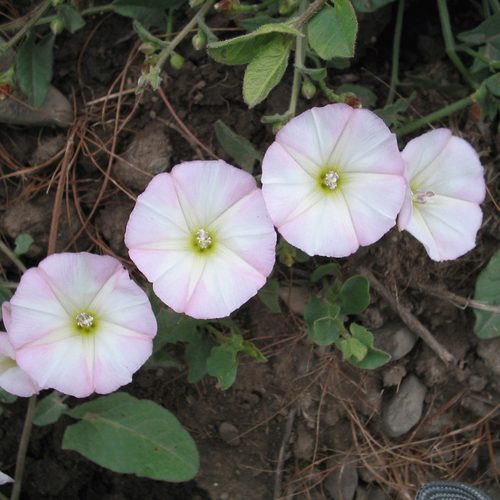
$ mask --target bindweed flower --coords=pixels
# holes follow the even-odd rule
[[[477,154],[469,143],[462,139],[453,135],[449,129],[437,129],[426,133],[412,140],[407,144],[402,153],[406,166],[408,185],[405,201],[398,219],[398,227],[409,232],[423,244],[431,259],[438,261],[448,260],[457,258],[474,248],[476,235],[482,221],[482,212],[479,205],[485,198],[485,186],[483,169]]]
[[[11,483],[15,482],[14,481],[11,477],[4,473],[0,471],[0,485]]]
[[[344,257],[356,251],[359,247],[371,244],[379,239],[394,225],[404,197],[405,185],[403,174],[403,163],[395,137],[380,118],[368,110],[354,109],[344,104],[333,104],[320,108],[312,108],[293,119],[277,134],[275,142],[268,148],[263,161],[262,170],[263,195],[271,218],[279,231],[288,242],[309,254],[333,257]]]
[[[24,397],[28,397],[38,392],[38,386],[17,364],[15,360],[15,352],[10,342],[6,333],[0,331],[0,387],[13,395]],[[5,311],[7,306],[3,306]]]
[[[150,281],[157,296],[174,310],[202,320],[225,317],[252,297],[264,284],[274,265],[276,234],[267,213],[262,195],[251,175],[222,161],[193,161],[176,165],[171,172],[157,175],[139,197],[128,222],[125,239],[131,259]]]
[[[129,277],[128,273],[116,258],[87,253],[63,253],[52,255],[43,260],[36,268],[29,269],[22,277],[18,287],[8,306],[4,308],[4,321],[9,339],[16,352],[16,363],[42,388],[53,388],[63,393],[84,398],[94,392],[103,394],[109,393],[130,382],[133,374],[145,362],[152,352],[152,340],[156,333],[156,321],[146,294]]]

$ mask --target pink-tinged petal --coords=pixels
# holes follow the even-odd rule
[[[15,360],[15,352],[7,337],[6,333],[0,331],[0,387],[11,394],[22,397],[28,397],[38,392],[38,387],[30,378],[17,364]]]
[[[259,289],[265,284],[267,278],[240,256],[220,244],[215,253],[208,258],[200,278],[185,308],[184,312],[192,317],[200,319],[210,319],[226,317],[256,294]]]
[[[326,165],[336,166],[343,172],[365,172],[403,175],[404,165],[398,147],[396,137],[379,117],[369,110],[355,109],[352,114]]]
[[[14,479],[0,471],[0,485],[11,483],[15,482],[14,481]]]
[[[296,117],[288,123],[277,134],[276,141],[280,144],[305,168],[310,172],[315,166],[320,168],[328,164],[329,158],[344,130],[354,111],[350,106],[341,103],[328,105],[320,108],[313,108]]]
[[[476,203],[480,203],[484,200],[485,192],[484,171],[477,154],[470,144],[462,138],[451,136],[451,132],[446,129],[438,129],[426,133],[410,141],[402,153],[408,167],[408,173],[411,185],[415,191],[431,191],[442,195]],[[423,152],[430,149],[435,156],[425,165],[423,161],[428,160]],[[442,146],[441,150],[436,155],[436,145]]]
[[[395,221],[403,202],[406,183],[402,176],[394,175],[367,173],[349,173],[344,174],[342,192],[348,206],[350,216],[360,245],[365,246],[377,241],[395,225]]]
[[[190,236],[191,231],[188,226],[179,202],[174,183],[170,174],[163,173],[154,177],[145,190],[138,198],[135,206],[130,216],[125,233],[125,243],[128,248],[154,248],[157,243],[167,240],[174,242],[185,242]]]
[[[135,333],[113,325],[106,325],[106,334],[96,336],[94,368],[95,372],[94,377],[95,391],[100,394],[106,394],[114,391],[123,385],[130,383],[132,379],[132,374],[136,372],[152,354],[152,341],[146,336],[140,336]]]
[[[177,165],[172,169],[171,174],[184,214],[192,220],[191,227],[193,231],[208,226],[227,209],[247,194],[256,189],[255,179],[245,171],[235,168],[220,159],[219,161],[195,161],[187,162]],[[164,206],[160,205],[164,211]]]
[[[463,255],[474,247],[476,235],[482,221],[482,212],[478,205],[467,201],[435,195],[424,204],[414,203],[413,208],[413,214],[406,229],[425,246],[427,252],[433,260],[439,261],[455,259]]]
[[[93,372],[94,354],[94,336],[73,335],[64,339],[42,344],[29,344],[16,351],[18,365],[42,388],[53,388],[63,393],[77,397],[87,397],[94,391]]]
[[[299,213],[294,218],[290,218],[282,225],[278,229],[288,242],[310,255],[318,255],[330,257],[344,257],[358,250],[359,244],[355,230],[353,226],[348,207],[341,192],[327,196],[319,196],[316,202],[306,210]]]
[[[11,305],[9,301],[6,301],[2,303],[2,320],[4,324],[6,329],[8,329],[11,322]]]
[[[407,185],[403,203],[402,207],[397,220],[398,228],[400,231],[405,230],[408,224],[411,219],[413,213],[413,209],[412,194],[410,190],[408,185]]]

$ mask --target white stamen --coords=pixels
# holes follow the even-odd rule
[[[212,238],[208,232],[204,229],[199,229],[196,233],[196,238],[198,245],[201,249],[205,249],[211,246],[212,242]]]
[[[77,315],[75,319],[78,326],[82,328],[91,328],[93,325],[94,317],[89,314],[85,312],[82,312]]]
[[[331,190],[337,189],[336,188],[338,183],[339,177],[339,175],[334,171],[332,170],[327,172],[324,176],[323,180],[323,184]]]
[[[425,204],[429,198],[434,197],[435,193],[431,191],[418,191],[413,195],[413,199],[416,203]]]

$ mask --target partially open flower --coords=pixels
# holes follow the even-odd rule
[[[476,235],[482,221],[482,212],[479,205],[485,198],[484,172],[477,154],[470,144],[465,140],[455,136],[447,129],[436,129],[411,140],[406,146],[402,153],[405,162],[408,185],[405,201],[398,219],[398,225],[401,230],[407,230],[424,245],[427,252],[432,259],[438,261],[448,260],[457,258],[474,248]]]
[[[16,352],[16,363],[42,388],[54,388],[64,393],[78,397],[86,397],[95,391],[102,394],[111,392],[131,381],[132,375],[149,357],[152,351],[152,340],[156,333],[156,321],[146,294],[129,277],[128,273],[116,258],[87,253],[63,253],[49,256],[36,267],[28,270],[22,277],[18,287],[10,302],[4,321],[9,339]]]
[[[38,392],[37,384],[18,366],[15,360],[15,352],[5,332],[0,332],[0,387],[11,394],[23,397],[28,397]],[[4,312],[8,306],[4,303]]]
[[[344,104],[334,104],[319,108],[312,108],[293,119],[277,134],[275,142],[269,147],[263,161],[262,171],[263,195],[272,220],[287,241],[310,255],[341,257],[350,255],[360,247],[371,244],[379,239],[393,226],[402,204],[405,190],[405,181],[403,175],[403,163],[395,137],[380,118],[368,110],[352,108]]]
[[[125,240],[131,258],[153,285],[153,289],[160,299],[175,310],[202,319],[225,317],[248,300],[263,286],[274,265],[276,235],[266,210],[262,195],[251,175],[222,161],[192,161],[175,166],[171,172],[157,175],[139,197],[126,229]]]

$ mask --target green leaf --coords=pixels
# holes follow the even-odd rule
[[[261,161],[261,156],[250,142],[244,137],[236,133],[221,120],[217,120],[214,126],[216,136],[219,143],[228,155],[229,155],[235,160],[236,164],[240,166],[245,170],[252,174],[255,161]]]
[[[319,281],[323,278],[328,276],[339,277],[340,273],[340,265],[334,262],[332,262],[320,266],[315,269],[311,275],[310,280],[314,283]]]
[[[65,413],[68,407],[62,400],[61,395],[58,391],[52,391],[49,395],[38,401],[35,410],[33,421],[34,424],[38,426],[45,426],[57,422],[61,415]]]
[[[189,434],[168,410],[149,400],[139,400],[123,392],[119,392],[83,404],[70,411],[69,415],[81,421],[66,428],[63,440],[63,449],[76,451],[97,464],[119,473],[132,473],[140,477],[175,482],[191,480],[199,469],[199,458],[195,443]]]
[[[274,87],[281,81],[287,67],[292,40],[288,37],[275,35],[269,42],[255,57],[248,65],[245,72],[243,84],[243,95],[245,103],[251,108],[263,101]]]
[[[486,304],[496,306],[500,305],[500,249],[493,256],[486,267],[480,274],[476,282],[474,299],[482,302]],[[474,309],[475,318],[474,333],[479,337],[485,339],[494,338],[500,336],[500,314]]]
[[[344,282],[340,290],[340,295],[341,309],[342,313],[347,315],[352,314],[358,314],[364,311],[368,306],[370,302],[369,281],[363,276],[353,276]]]
[[[184,2],[177,0],[114,0],[111,5],[114,12],[123,16],[130,17],[138,20],[143,24],[147,26],[154,24],[161,23],[167,9],[176,8]]]
[[[155,47],[162,47],[166,45],[166,42],[158,38],[151,34],[145,26],[141,24],[138,20],[134,19],[133,24],[133,30],[137,33],[139,37],[143,42],[151,44]]]
[[[228,350],[223,346],[218,346],[213,348],[207,362],[207,370],[210,375],[216,377],[220,388],[224,390],[230,387],[234,382],[236,378],[238,363],[238,356],[232,351]]]
[[[260,289],[257,295],[258,297],[271,312],[276,313],[281,313],[281,308],[279,298],[279,283],[277,279],[273,278],[268,280],[264,287]]]
[[[241,19],[237,21],[239,25],[247,31],[252,32],[256,30],[264,25],[268,24],[281,23],[283,18],[280,19],[274,18],[266,14],[259,14],[252,18]]]
[[[315,297],[310,297],[304,311],[304,318],[309,327],[308,332],[309,338],[318,345],[329,345],[337,341],[340,334],[338,318],[340,310],[338,305],[328,303]]]
[[[266,46],[270,42],[278,37],[291,42],[294,36],[304,36],[301,32],[289,25],[280,23],[274,24],[267,24],[248,34],[232,38],[228,40],[213,42],[208,44],[208,54],[218,62],[229,65],[249,64]]]
[[[500,12],[498,12],[487,19],[474,29],[466,32],[460,33],[457,37],[462,41],[472,45],[484,45],[485,49],[483,53],[484,56],[494,61],[500,50]]]
[[[358,25],[355,12],[349,0],[335,0],[335,6],[325,5],[309,22],[307,26],[308,40],[311,48],[324,60],[329,60],[335,57],[349,58],[354,57],[356,36],[357,34]]]
[[[362,361],[358,361],[354,359],[349,359],[349,363],[359,368],[366,369],[375,369],[380,367],[388,363],[391,359],[390,355],[380,350],[374,348],[370,349]]]
[[[183,366],[178,359],[171,354],[164,348],[156,351],[152,355],[147,362],[146,367],[157,368],[175,368],[181,370]]]
[[[195,383],[202,379],[207,373],[207,362],[214,344],[206,332],[198,332],[197,338],[192,340],[186,347],[185,356],[188,367],[188,381],[191,383]]]
[[[349,337],[347,341],[349,345],[349,348],[352,358],[353,356],[356,362],[361,362],[366,356],[368,352],[368,347],[354,337]]]
[[[360,359],[361,349],[356,357],[353,350],[351,352],[352,356],[348,359],[349,363],[359,368],[366,369],[375,369],[389,362],[392,359],[390,355],[372,346],[374,338],[372,333],[368,330],[360,325],[353,323],[350,326],[350,331],[352,335],[351,339],[351,350],[353,347],[352,341],[354,340],[367,348],[367,351],[364,356]]]
[[[72,34],[79,30],[85,25],[85,21],[79,11],[72,6],[67,4],[63,4],[59,6],[59,13],[63,21],[65,28]]]
[[[16,77],[21,89],[27,96],[32,105],[37,108],[41,106],[44,102],[52,79],[53,69],[53,51],[54,37],[51,32],[45,36],[39,43],[35,44],[35,36],[31,31],[25,41],[20,48],[16,58]]]
[[[17,236],[15,240],[15,246],[14,251],[15,255],[20,256],[28,252],[30,247],[34,241],[33,237],[29,234],[23,233]]]
[[[416,97],[416,92],[412,92],[412,94],[407,98],[398,98],[395,102],[380,109],[375,110],[375,112],[385,123],[389,127],[399,125],[403,120],[406,113],[411,103]]]
[[[390,3],[394,2],[396,0],[352,0],[353,4],[357,11],[362,12],[372,12],[377,10],[381,8]]]
[[[17,396],[11,394],[4,390],[5,389],[0,388],[0,403],[5,403],[9,404],[14,402],[17,400]]]
[[[302,66],[299,65],[298,67],[301,71],[304,74],[308,76],[313,80],[316,81],[320,81],[324,80],[327,76],[327,69],[323,67],[319,68],[309,68]]]

